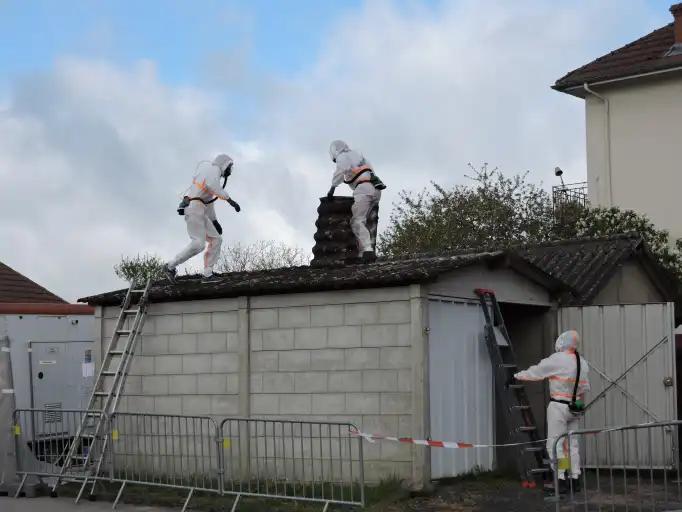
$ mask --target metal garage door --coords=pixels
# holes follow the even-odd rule
[[[675,380],[674,303],[560,308],[558,322],[560,331],[573,328],[580,332],[582,339],[582,353],[591,365],[590,376],[592,389],[587,398],[588,403],[596,399],[585,415],[584,424],[586,428],[596,428],[665,420],[677,418]],[[623,445],[612,446],[609,454],[604,446],[598,450],[587,450],[587,465],[632,466],[637,452],[635,437],[622,440]],[[676,444],[671,431],[666,439],[653,439],[653,446],[661,448],[656,450],[654,466],[670,466],[672,449]]]
[[[429,362],[431,438],[437,440],[470,442],[483,444],[492,443],[494,438],[493,407],[493,378],[491,365],[483,337],[484,318],[479,302],[458,302],[449,300],[429,299]],[[490,449],[452,449],[431,448],[431,464],[432,478],[452,477],[479,468],[485,470],[492,469],[494,451]]]

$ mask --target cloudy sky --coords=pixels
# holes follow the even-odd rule
[[[187,242],[184,222],[174,211],[198,161],[228,151],[238,162],[227,188],[244,209],[237,215],[224,203],[217,208],[225,230],[225,244],[273,238],[310,249],[319,195],[327,190],[332,169],[327,150],[330,139],[341,138],[363,151],[389,186],[382,203],[383,223],[400,189],[419,190],[432,180],[445,185],[465,182],[467,163],[489,162],[509,173],[529,171],[534,180],[552,186],[554,166],[561,165],[570,181],[585,179],[583,101],[552,91],[549,86],[564,73],[671,21],[669,1],[621,0],[558,2],[553,0],[369,1],[151,1],[46,1],[2,0],[0,5],[0,187],[5,215],[0,216],[0,260],[69,300],[121,286],[111,269],[122,255],[150,252],[168,259]]]

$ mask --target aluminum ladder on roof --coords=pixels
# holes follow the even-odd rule
[[[58,476],[52,487],[52,494],[56,496],[56,490],[60,483],[75,475],[83,482],[75,502],[80,499],[89,480],[95,478],[100,472],[109,441],[109,436],[107,430],[109,417],[115,413],[125,384],[146,317],[149,293],[152,282],[150,277],[143,288],[139,288],[137,283],[131,283],[123,301],[116,325],[106,351],[91,394],[86,412],[82,418],[76,434],[70,443]],[[94,479],[90,494],[94,494]]]
[[[498,304],[494,291],[482,288],[473,290],[479,298],[485,319],[485,339],[493,367],[496,396],[507,413],[502,415],[511,436],[511,443],[523,443],[516,447],[518,454],[516,461],[523,488],[535,488],[537,480],[550,471],[547,461],[545,443],[539,438],[537,425],[528,400],[524,384],[515,380],[513,376],[518,370],[515,353]]]

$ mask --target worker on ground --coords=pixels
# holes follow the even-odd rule
[[[547,452],[551,460],[553,457],[554,443],[558,437],[565,433],[579,428],[579,421],[584,411],[584,395],[590,388],[588,363],[578,352],[579,335],[575,330],[563,332],[557,339],[555,345],[556,352],[528,369],[515,374],[514,378],[519,381],[534,381],[549,380],[550,400],[547,410]],[[557,469],[552,462],[552,471],[559,471],[560,489],[565,492],[570,484],[574,491],[579,489],[581,469],[578,439],[574,435],[570,441],[570,450],[566,438],[557,445],[557,461],[568,459],[570,454],[570,481],[566,481],[565,469]]]
[[[214,206],[214,202],[218,199],[226,200],[238,213],[240,209],[239,204],[232,200],[224,189],[227,179],[231,174],[233,166],[233,161],[231,157],[225,154],[218,154],[212,163],[206,162],[200,163],[191,184],[178,209],[178,213],[184,215],[190,242],[175,258],[164,265],[163,270],[170,282],[175,282],[176,274],[176,267],[206,249],[204,255],[204,261],[203,282],[212,282],[219,281],[220,277],[213,275],[213,268],[219,256],[222,243],[222,228],[217,219]],[[220,178],[224,179],[221,186]]]
[[[381,196],[381,191],[386,187],[376,175],[371,165],[360,152],[351,150],[346,143],[340,140],[334,140],[330,146],[330,156],[336,167],[332,180],[332,185],[327,195],[328,198],[332,198],[336,187],[345,182],[353,191],[354,203],[352,207],[351,227],[356,238],[358,246],[358,256],[364,264],[376,261],[375,249],[376,239],[376,230],[368,229],[368,219],[372,211],[378,207]]]

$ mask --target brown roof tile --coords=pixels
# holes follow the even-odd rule
[[[663,27],[658,29],[643,37],[568,73],[563,77],[557,80],[553,88],[563,91],[574,86],[579,86],[586,82],[591,83],[620,78],[678,67],[682,67],[682,55],[665,56],[674,44],[673,22]]]
[[[4,264],[0,262],[0,303],[67,303],[65,301],[38,284]]]

